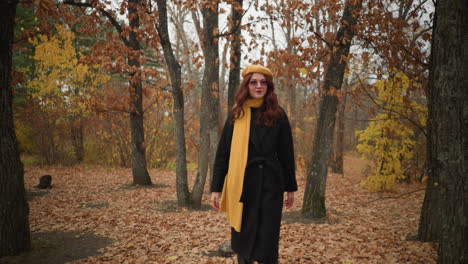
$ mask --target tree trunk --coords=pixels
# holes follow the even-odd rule
[[[218,53],[218,1],[204,3],[202,10],[203,20],[203,46],[205,67],[202,82],[201,109],[200,118],[200,141],[197,176],[193,187],[192,196],[192,204],[194,208],[200,208],[201,204],[201,200],[205,185],[208,167],[212,165],[218,136],[218,119],[219,95],[218,86],[219,82],[218,67],[219,62]]]
[[[338,100],[335,89],[340,89],[342,84],[351,42],[355,34],[351,28],[357,23],[357,15],[362,4],[362,0],[358,0],[354,5],[353,1],[347,1],[339,30],[336,35],[334,40],[329,64],[326,73],[325,81],[323,89],[324,93],[323,98],[320,104],[320,111],[314,141],[314,147],[312,155],[312,160],[308,168],[307,182],[303,200],[302,215],[308,218],[320,219],[326,217],[325,196],[326,183],[328,170],[328,165],[333,139],[335,120],[335,114],[337,110]]]
[[[284,80],[284,85],[287,95],[288,101],[287,99],[288,105],[288,116],[290,124],[292,131],[294,131],[296,127],[297,113],[296,91],[296,88],[294,84],[294,78],[291,74],[285,73]],[[292,49],[291,48],[289,51],[290,55],[292,51]]]
[[[40,134],[41,139],[41,143],[39,146],[39,151],[46,165],[51,165],[57,163],[58,157],[58,152],[57,145],[55,141],[57,127],[56,126],[56,120],[51,119],[46,113],[45,121],[46,125],[43,130]]]
[[[218,117],[218,128],[221,132],[226,118],[225,112],[223,110],[223,106],[227,100],[228,98],[224,96],[228,90],[228,84],[229,80],[225,80],[224,76],[226,76],[226,71],[230,71],[229,66],[228,64],[227,66],[227,57],[230,44],[228,41],[224,45],[222,52],[221,50],[220,65],[219,63],[220,68],[219,89],[219,98],[218,103],[219,101],[218,110],[219,110]],[[229,107],[226,112],[227,114],[229,111]],[[210,184],[211,182],[211,176],[210,178]]]
[[[440,196],[439,187],[440,178],[437,172],[437,165],[433,164],[434,160],[432,147],[435,143],[433,140],[433,126],[438,124],[433,124],[435,121],[434,116],[434,109],[432,108],[434,97],[432,87],[436,85],[434,83],[436,62],[439,58],[435,58],[436,52],[436,41],[434,35],[437,22],[437,18],[435,16],[433,28],[433,37],[431,43],[431,57],[428,96],[428,110],[427,131],[428,131],[426,155],[427,173],[428,177],[426,190],[421,213],[418,231],[418,240],[426,242],[435,242],[439,241],[442,233],[442,222],[444,215],[442,211],[443,207],[443,200]]]
[[[73,147],[75,154],[75,158],[78,163],[83,161],[84,159],[84,135],[83,120],[80,116],[76,118],[71,118],[70,121],[71,135],[71,139]]]
[[[345,117],[345,112],[347,96],[347,90],[346,92],[347,85],[344,85],[343,90],[343,98],[341,103],[339,106],[338,117],[337,119],[338,127],[336,135],[336,141],[334,153],[334,159],[332,169],[333,173],[338,173],[343,175],[343,161],[344,143]]]
[[[431,62],[429,78],[428,106],[429,112],[428,125],[428,183],[420,220],[419,238],[439,241],[438,259],[437,264],[456,263],[468,263],[468,176],[468,77],[463,69],[468,69],[468,54],[466,50],[468,43],[468,1],[438,1],[436,5],[433,32]]]
[[[289,111],[288,116],[290,124],[292,131],[295,131],[296,125],[297,116],[296,105],[296,88],[294,84],[294,76],[286,71],[283,76],[285,81],[284,86],[287,94],[288,102],[288,109]],[[294,27],[293,22],[294,16],[294,12],[290,12],[288,16],[285,17],[286,23],[286,34],[285,34],[287,45],[286,50],[290,57],[292,57],[294,52],[291,41],[294,36]]]
[[[131,139],[132,151],[132,164],[133,184],[144,185],[151,185],[152,183],[147,170],[147,165],[145,153],[144,128],[143,121],[143,99],[141,75],[139,71],[140,65],[139,56],[140,45],[137,39],[137,35],[135,31],[139,28],[140,23],[137,11],[137,7],[142,5],[141,0],[129,0],[128,9],[128,16],[130,28],[128,45],[131,49],[128,59],[129,66],[134,69],[129,75],[131,108],[130,107],[130,114]]]
[[[24,177],[23,165],[20,159],[14,127],[12,104],[13,96],[11,82],[12,56],[12,49],[14,26],[17,1],[2,1],[0,4],[0,17],[2,18],[0,24],[0,135],[0,257],[11,255],[16,255],[31,248],[29,224],[28,216],[29,212],[28,204],[25,198]]]
[[[166,0],[157,0],[159,20],[158,32],[166,63],[168,67],[170,76],[174,102],[173,111],[175,122],[175,127],[176,159],[176,188],[178,203],[179,206],[189,206],[189,193],[187,175],[186,152],[185,134],[184,125],[184,105],[183,92],[181,88],[181,67],[175,58],[168,34],[167,11]]]
[[[234,105],[235,98],[234,97],[236,90],[240,84],[240,73],[241,51],[241,28],[240,28],[243,11],[242,7],[243,3],[243,0],[235,0],[232,4],[232,12],[231,10],[232,21],[231,32],[233,32],[231,43],[230,60],[229,72],[228,91],[228,113]]]

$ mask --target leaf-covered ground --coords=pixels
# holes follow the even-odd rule
[[[235,263],[235,257],[222,258],[209,255],[223,242],[229,239],[229,228],[223,215],[209,208],[209,194],[205,193],[203,210],[197,212],[176,207],[175,174],[168,170],[151,170],[150,175],[156,186],[148,188],[130,186],[131,169],[88,168],[84,166],[72,167],[61,167],[25,168],[26,191],[35,192],[39,176],[49,173],[53,178],[53,188],[44,195],[36,195],[30,202],[30,224],[32,233],[51,232],[68,232],[91,233],[112,239],[113,243],[101,250],[99,255],[76,260],[71,263]],[[361,263],[436,263],[436,248],[434,244],[409,241],[407,237],[416,234],[424,192],[419,191],[394,199],[377,199],[391,196],[395,197],[425,187],[417,184],[401,184],[395,193],[368,193],[359,186],[362,175],[361,171],[365,162],[349,155],[345,161],[345,175],[329,174],[327,185],[327,206],[329,219],[326,223],[316,224],[298,219],[305,183],[305,172],[298,171],[299,190],[294,207],[284,213],[280,244],[280,263],[338,263],[342,264]]]

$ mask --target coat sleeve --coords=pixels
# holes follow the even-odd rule
[[[229,165],[230,152],[231,148],[231,143],[233,131],[233,125],[231,121],[232,117],[228,116],[223,129],[218,145],[214,163],[212,173],[213,171],[212,177],[212,181],[210,189],[211,192],[221,192],[223,188],[225,177],[227,173]]]
[[[284,116],[280,122],[280,129],[278,158],[283,168],[284,184],[285,190],[283,191],[289,192],[293,192],[298,190],[295,171],[295,165],[294,150],[292,133],[290,124],[288,118],[284,112]]]

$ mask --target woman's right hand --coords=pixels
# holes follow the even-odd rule
[[[214,209],[219,210],[219,206],[220,194],[222,193],[218,192],[212,192],[211,195],[211,204]]]

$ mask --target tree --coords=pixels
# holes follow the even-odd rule
[[[38,106],[45,112],[59,112],[62,117],[58,120],[64,123],[69,123],[71,137],[76,159],[79,162],[83,161],[84,155],[84,145],[83,120],[89,113],[89,102],[91,98],[92,91],[100,86],[108,80],[107,76],[97,72],[98,65],[93,65],[89,66],[79,61],[81,56],[81,52],[76,50],[74,45],[75,35],[63,26],[57,24],[57,34],[50,37],[41,34],[34,38],[31,42],[35,49],[33,58],[35,62],[33,74],[34,78],[29,79],[25,84],[30,91],[31,96],[39,102]]]
[[[105,5],[100,2],[76,2],[72,0],[65,0],[64,4],[93,9],[93,16],[97,12],[107,18],[109,22],[113,25],[119,35],[120,39],[124,44],[127,49],[126,54],[127,64],[125,68],[129,83],[129,96],[130,100],[129,104],[131,135],[132,159],[132,167],[133,183],[140,185],[151,185],[152,183],[148,173],[145,149],[145,144],[143,117],[144,116],[143,105],[143,87],[142,80],[144,75],[141,69],[141,46],[140,41],[141,27],[140,17],[143,13],[144,3],[142,0],[132,0],[122,3],[122,8],[126,7],[128,22],[128,26],[121,24],[113,14],[105,9]]]
[[[367,128],[355,132],[360,142],[357,146],[357,150],[365,157],[373,161],[373,165],[371,173],[361,184],[366,187],[369,191],[391,191],[395,190],[397,181],[409,176],[404,176],[405,168],[402,161],[412,159],[416,143],[413,139],[414,131],[404,121],[400,116],[403,111],[405,116],[409,116],[412,113],[416,113],[417,118],[416,122],[424,126],[426,121],[426,108],[412,101],[408,102],[404,102],[404,95],[408,93],[411,81],[404,73],[397,73],[392,76],[384,80],[380,80],[376,82],[375,87],[379,96],[375,100],[383,109],[375,117],[371,118],[370,122]]]
[[[232,34],[231,39],[230,63],[229,68],[228,93],[228,106],[227,110],[230,111],[234,105],[235,97],[234,99],[235,92],[240,83],[240,73],[241,51],[241,22],[243,14],[242,4],[243,6],[243,0],[236,0],[232,2],[230,28]]]
[[[219,91],[218,89],[219,81],[218,69],[219,71],[218,39],[219,32],[218,25],[218,8],[219,2],[218,0],[210,2],[204,2],[201,9],[203,21],[202,43],[204,58],[204,70],[202,82],[202,87],[200,121],[200,143],[198,159],[198,165],[197,176],[195,180],[191,196],[193,207],[198,208],[201,206],[201,201],[207,176],[208,166],[213,165],[214,156],[218,138]]]
[[[371,60],[378,64],[373,70],[377,76],[381,77],[390,71],[396,70],[405,74],[411,79],[416,81],[423,82],[427,81],[429,46],[428,41],[430,37],[431,21],[431,14],[427,15],[432,9],[431,4],[435,1],[421,0],[377,0],[373,1],[366,1],[366,12],[363,14],[360,25],[361,30],[356,33],[362,50],[371,52],[370,55],[362,58],[365,62]],[[424,86],[418,85],[417,87],[424,89]]]
[[[138,8],[142,6],[143,2],[140,0],[129,0],[127,8],[130,30],[128,34],[127,46],[130,48],[130,52],[128,56],[128,64],[131,69],[129,75],[131,104],[130,109],[130,117],[132,144],[132,171],[134,179],[132,183],[143,185],[151,185],[152,183],[147,170],[147,166],[145,148],[144,130],[143,125],[143,97],[142,74],[139,70],[141,65],[140,58],[140,44],[137,36],[137,32],[140,26],[140,18],[138,14]]]
[[[310,83],[313,78],[310,74],[308,78],[301,78],[301,72],[303,77],[304,76],[312,73],[307,71],[309,66],[315,63],[316,49],[310,49],[311,42],[310,39],[311,31],[307,30],[312,27],[311,19],[314,15],[314,4],[301,1],[270,0],[265,2],[261,9],[264,9],[270,22],[271,38],[272,38],[273,50],[267,53],[268,65],[275,75],[275,87],[281,98],[290,120],[292,130],[295,131],[298,118],[300,114],[298,110],[298,105],[300,105],[300,92],[301,84]],[[254,36],[259,33],[254,31],[250,34]],[[261,47],[263,52],[265,47]],[[310,57],[315,57],[311,61]],[[277,45],[279,43],[284,45]]]
[[[31,248],[29,224],[29,209],[28,204],[25,198],[24,177],[23,165],[20,159],[14,127],[12,103],[13,97],[11,81],[13,35],[17,1],[0,1],[0,17],[2,17],[0,25],[0,136],[0,257],[10,255],[16,255]]]
[[[174,133],[175,131],[176,153],[176,187],[178,203],[179,206],[189,206],[190,202],[190,197],[187,176],[186,151],[185,139],[184,118],[184,105],[183,92],[181,86],[181,67],[175,58],[169,36],[168,25],[166,0],[158,0],[157,3],[158,6],[159,24],[157,28],[166,63],[169,71],[171,82],[173,99],[174,101],[173,111],[175,122]]]
[[[343,80],[351,42],[355,34],[353,27],[357,22],[358,17],[362,4],[362,0],[356,1],[347,1],[345,7],[339,30],[336,35],[334,40],[329,48],[331,53],[330,57],[330,61],[326,71],[325,82],[323,88],[323,97],[320,103],[320,111],[314,141],[314,147],[312,156],[312,160],[308,168],[307,181],[303,200],[302,215],[308,218],[320,219],[326,217],[325,196],[326,181],[328,172],[328,164],[332,146],[335,118],[338,103],[337,92],[341,87]]]
[[[426,192],[422,209],[418,237],[422,240],[439,241],[438,259],[437,263],[441,264],[456,263],[468,263],[468,182],[467,178],[468,172],[468,76],[464,70],[468,68],[468,53],[466,52],[468,31],[468,1],[438,1],[436,5],[433,32],[428,97],[428,135],[427,154],[428,178]]]

